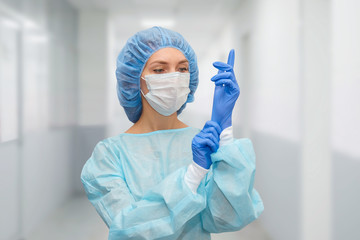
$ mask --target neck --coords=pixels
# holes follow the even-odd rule
[[[177,117],[177,112],[174,113],[169,116],[165,116],[160,114],[151,107],[146,100],[142,97],[142,102],[143,106],[141,118],[126,132],[131,133],[145,133],[160,130],[174,129],[187,127],[187,125],[180,121]]]

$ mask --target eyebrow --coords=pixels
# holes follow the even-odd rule
[[[150,65],[157,64],[168,64],[168,62],[161,60],[155,60],[154,62],[150,63]],[[177,64],[188,63],[188,60],[184,59],[185,60],[182,60]]]
[[[186,63],[188,63],[188,60],[185,59],[185,60],[180,61],[179,64]]]

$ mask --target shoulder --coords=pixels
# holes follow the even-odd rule
[[[194,127],[189,127],[188,133],[190,137],[191,135],[191,138],[193,138],[202,130]]]
[[[116,162],[119,157],[119,152],[123,145],[122,142],[121,135],[116,135],[118,136],[109,137],[102,140],[97,143],[94,148],[92,154],[90,158],[99,161],[111,160]]]
[[[120,168],[119,161],[119,156],[117,148],[115,146],[116,138],[110,137],[112,138],[107,138],[98,142],[95,146],[91,155],[84,165],[82,169],[81,178],[83,182],[86,180],[94,179],[100,176],[104,173],[114,171],[118,172]]]
[[[177,138],[189,139],[189,138],[191,139],[197,134],[201,131],[200,130],[196,128],[192,127],[187,127],[185,128],[181,128],[172,130],[168,132],[165,132],[165,133]]]
[[[106,138],[98,142],[95,146],[94,150],[98,148],[103,149],[109,151],[111,151],[122,146],[123,144],[123,139],[122,135],[124,134],[120,134],[118,135]]]

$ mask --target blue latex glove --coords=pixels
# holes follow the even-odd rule
[[[203,129],[193,138],[192,143],[193,161],[205,169],[209,169],[212,163],[210,155],[211,153],[216,152],[219,146],[219,138],[221,131],[221,129],[218,123],[211,121],[207,121]]]
[[[223,130],[228,127],[232,126],[232,113],[235,103],[237,99],[240,94],[240,89],[238,85],[233,70],[235,54],[234,56],[234,50],[232,49],[229,54],[227,64],[222,62],[214,62],[213,65],[215,68],[219,69],[218,74],[211,78],[212,81],[215,82],[215,89],[213,103],[212,115],[211,120],[217,122],[220,126],[222,131]]]

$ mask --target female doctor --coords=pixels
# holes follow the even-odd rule
[[[230,51],[227,63],[217,62],[213,64],[219,71],[211,80],[215,83],[215,89],[211,121],[206,122],[202,130],[190,127],[178,119],[178,115],[182,112],[188,102],[192,102],[198,83],[198,68],[195,52],[179,33],[159,27],[154,27],[137,33],[128,40],[118,57],[116,73],[118,98],[133,126],[124,133],[101,141],[96,146],[91,156],[83,167],[81,179],[88,198],[109,228],[109,239],[190,239],[195,240],[210,239],[210,233],[216,233],[239,230],[257,218],[263,210],[263,204],[259,195],[253,187],[255,168],[255,154],[250,139],[233,139],[232,126],[232,111],[240,92],[233,70],[234,60],[234,50]]]

